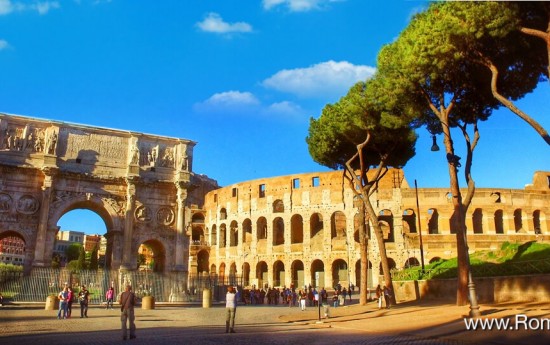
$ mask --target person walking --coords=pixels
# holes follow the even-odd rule
[[[135,320],[134,307],[136,303],[136,297],[132,289],[131,285],[126,285],[125,290],[121,295],[118,300],[118,302],[121,306],[121,317],[122,335],[122,339],[125,340],[127,339],[127,330],[129,326],[130,333],[130,339],[136,339],[135,329],[136,330],[135,324]],[[127,328],[127,323],[129,324]]]
[[[68,291],[67,310],[67,318],[70,318],[72,313],[72,306],[75,299],[75,296],[73,291],[71,287],[68,287]]]
[[[391,299],[392,297],[391,288],[387,286],[385,286],[383,290],[386,305],[386,309],[390,309],[391,305]]]
[[[58,313],[56,318],[61,319],[62,316],[64,320],[65,318],[66,320],[67,314],[68,301],[69,295],[68,288],[66,285],[63,290],[58,294],[58,299],[60,300]]]
[[[114,292],[114,288],[111,286],[107,291],[105,296],[106,298],[106,309],[109,309],[109,304],[111,311],[113,308],[113,302],[115,294]]]
[[[227,288],[226,299],[226,328],[225,333],[235,333],[234,328],[235,319],[237,303],[237,295],[238,291],[236,287],[230,286]]]
[[[81,314],[80,318],[88,317],[87,315],[89,299],[89,292],[86,288],[85,286],[81,286],[81,289],[78,295],[78,299],[80,304],[80,308]]]
[[[376,292],[376,297],[378,301],[378,309],[381,309],[382,305],[383,292],[380,286],[381,285],[377,285]]]

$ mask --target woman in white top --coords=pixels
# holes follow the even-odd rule
[[[235,317],[237,304],[237,294],[238,292],[236,287],[230,286],[227,288],[226,301],[226,333],[235,333],[234,328]]]

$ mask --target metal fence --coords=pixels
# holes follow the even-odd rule
[[[16,302],[42,302],[50,295],[57,295],[68,284],[77,294],[83,284],[90,291],[90,304],[100,304],[105,302],[105,293],[112,285],[118,295],[127,283],[132,285],[134,291],[139,298],[148,295],[154,296],[157,302],[194,302],[202,301],[203,290],[207,288],[212,290],[214,300],[223,300],[226,286],[243,286],[243,281],[240,275],[219,276],[214,274],[210,275],[188,275],[181,272],[167,272],[133,271],[124,272],[116,270],[89,270],[73,271],[65,269],[41,268],[33,268],[30,273],[26,275],[22,272],[6,271],[0,271],[0,291],[4,297]]]

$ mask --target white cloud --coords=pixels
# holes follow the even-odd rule
[[[294,117],[306,114],[299,105],[288,101],[279,102],[268,105],[264,105],[256,96],[249,92],[231,91],[226,92],[216,93],[203,102],[194,105],[194,110],[200,113],[213,113],[229,115],[263,116],[289,116]]]
[[[247,110],[258,107],[260,105],[260,101],[250,92],[231,91],[225,91],[227,92],[216,93],[206,100],[200,103],[195,104],[194,109],[200,112],[207,112],[211,111],[218,112],[218,111],[231,112]]]
[[[330,60],[305,68],[300,68],[280,71],[262,82],[262,86],[284,92],[295,94],[302,97],[311,97],[315,98],[339,95],[344,95],[352,85],[359,81],[364,81],[372,76],[375,72],[375,68],[370,66],[362,65],[354,65],[346,61],[338,62]]]
[[[37,11],[41,15],[48,13],[50,9],[59,8],[60,6],[58,1],[38,1],[32,4],[27,4],[20,2],[13,2],[10,0],[0,0],[0,15],[6,15],[12,12],[19,11],[24,11],[28,10]]]
[[[249,24],[244,22],[228,23],[223,20],[219,14],[213,12],[208,14],[206,18],[201,22],[197,23],[197,25],[201,30],[206,32],[221,33],[251,32],[253,27]]]
[[[9,45],[7,41],[0,39],[0,50],[2,50],[8,48]]]
[[[48,13],[50,9],[55,9],[60,7],[59,3],[56,1],[48,1],[44,2],[39,2],[33,5],[30,5],[30,8],[37,10],[40,15],[42,15]]]
[[[3,15],[11,13],[13,10],[14,12],[14,7],[10,0],[0,0],[0,15]]]
[[[303,115],[304,113],[303,109],[298,105],[294,103],[287,101],[281,101],[283,102],[274,103],[266,107],[263,111],[264,114],[271,115],[285,115],[296,116]]]
[[[282,5],[286,5],[290,11],[295,12],[304,12],[321,8],[324,4],[333,2],[346,1],[344,0],[264,0],[262,1],[264,9],[269,10],[278,6]]]

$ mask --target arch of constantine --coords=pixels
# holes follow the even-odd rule
[[[58,227],[57,222],[66,213],[75,209],[88,209],[98,214],[105,221],[107,243],[106,266],[113,269],[136,270],[139,245],[146,242],[156,250],[156,263],[161,271],[188,272],[189,237],[186,233],[190,212],[188,205],[201,203],[205,189],[217,187],[214,182],[202,176],[196,176],[192,173],[193,141],[111,129],[93,127],[10,115],[0,114],[0,237],[13,235],[25,240],[25,267],[49,267],[52,260],[52,253]]]
[[[238,277],[243,286],[302,286],[306,285],[332,287],[338,283],[359,285],[360,260],[358,208],[353,194],[344,183],[341,171],[299,174],[247,181],[220,188],[216,181],[191,170],[195,141],[4,114],[0,114],[0,238],[15,236],[25,241],[25,268],[50,267],[59,218],[74,209],[90,209],[104,220],[107,230],[106,268],[127,271],[137,270],[138,247],[145,243],[154,250],[156,271],[173,272],[184,277],[201,276]],[[450,220],[453,209],[448,188],[411,188],[401,169],[391,169],[383,178],[371,200],[379,216],[377,221],[383,226],[390,265],[397,268],[420,264],[420,235],[423,240],[423,255],[426,263],[435,259],[456,257],[456,235],[451,233]],[[550,241],[550,172],[535,172],[533,183],[522,190],[501,188],[478,188],[467,215],[469,252],[500,247],[503,242]],[[369,272],[368,286],[378,285],[380,265],[376,240],[368,243]]]

